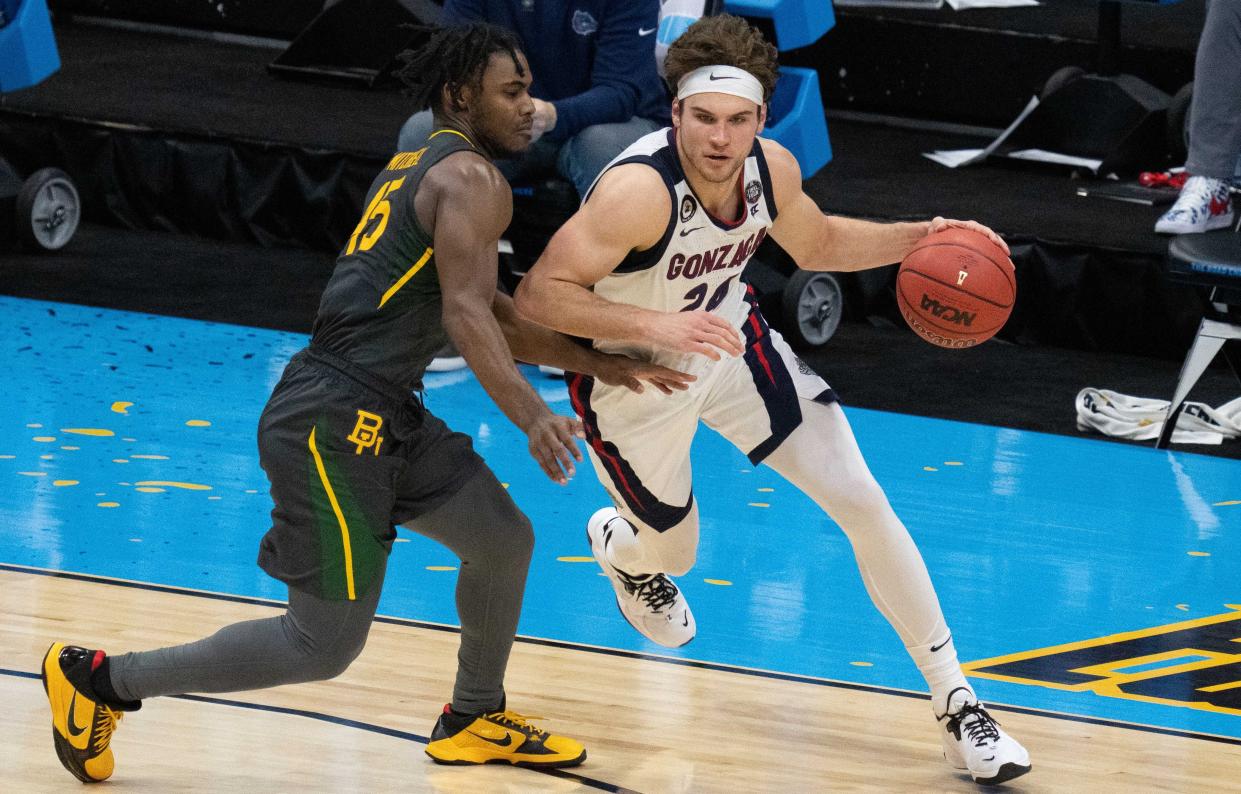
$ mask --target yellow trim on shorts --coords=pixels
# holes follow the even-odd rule
[[[315,443],[315,436],[316,428],[312,427],[309,437],[309,448],[315,462],[317,470],[340,527],[341,531],[345,563],[347,594],[348,600],[356,600],[350,537],[348,526],[333,489],[327,476],[323,462]]]
[[[412,267],[385,292],[380,301],[378,308],[382,308],[388,300],[414,276],[429,260],[433,253],[433,249],[429,246],[424,253]]]

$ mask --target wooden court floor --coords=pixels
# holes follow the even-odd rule
[[[509,697],[513,709],[544,716],[546,726],[583,740],[589,760],[575,771],[550,774],[505,767],[457,768],[434,765],[423,753],[427,735],[451,685],[457,634],[413,621],[377,621],[361,658],[338,680],[215,697],[152,699],[122,722],[113,744],[119,762],[106,791],[557,792],[596,791],[679,792],[968,791],[976,786],[942,762],[926,699],[705,668],[594,648],[524,640],[516,645],[509,668]],[[222,600],[198,591],[127,586],[118,579],[53,577],[34,571],[0,570],[0,692],[8,706],[0,723],[0,763],[6,792],[77,791],[81,785],[59,766],[52,747],[49,711],[35,672],[50,637],[114,649],[138,649],[195,639],[226,623],[276,614],[280,606]],[[1022,792],[1237,791],[1241,775],[1241,747],[1212,741],[996,708],[996,717],[1030,748],[1035,769],[1006,788]]]

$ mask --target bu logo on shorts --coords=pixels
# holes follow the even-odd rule
[[[383,421],[383,417],[359,409],[357,410],[358,418],[354,428],[346,440],[357,445],[355,454],[360,455],[365,450],[373,447],[374,455],[378,455],[383,439],[379,434]]]

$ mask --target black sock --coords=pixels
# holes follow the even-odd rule
[[[487,714],[502,712],[506,710],[506,694],[501,697],[499,705],[493,709],[485,709],[480,712],[470,714],[459,712],[449,706],[449,712],[450,716],[471,721],[475,718]]]
[[[113,687],[110,676],[110,660],[106,655],[100,664],[91,674],[90,685],[99,701],[113,709],[126,711],[135,710],[140,706],[140,701],[126,701],[121,699]]]

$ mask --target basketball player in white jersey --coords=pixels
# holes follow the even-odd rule
[[[768,233],[805,269],[852,271],[900,261],[922,236],[954,225],[979,231],[1007,250],[1001,238],[980,224],[937,218],[931,222],[882,224],[825,216],[803,191],[798,163],[781,145],[758,137],[776,79],[776,50],[742,19],[725,15],[700,19],[670,47],[664,67],[674,89],[673,127],[640,138],[603,171],[577,213],[559,230],[516,293],[517,308],[525,316],[561,332],[594,340],[595,348],[643,359],[696,376],[684,391],[661,387],[638,393],[571,372],[567,376],[574,407],[585,425],[591,459],[615,506],[599,510],[587,523],[592,552],[612,582],[623,617],[652,641],[675,648],[693,639],[696,625],[686,600],[669,575],[685,574],[695,561],[699,530],[688,451],[700,420],[735,444],[755,463],[765,462],[813,499],[847,533],[871,599],[896,630],[929,685],[946,759],[981,783],[1000,783],[1029,771],[1029,754],[984,709],[961,671],[951,637],[921,555],[865,464],[834,393],[767,325],[741,276],[745,264]]]

